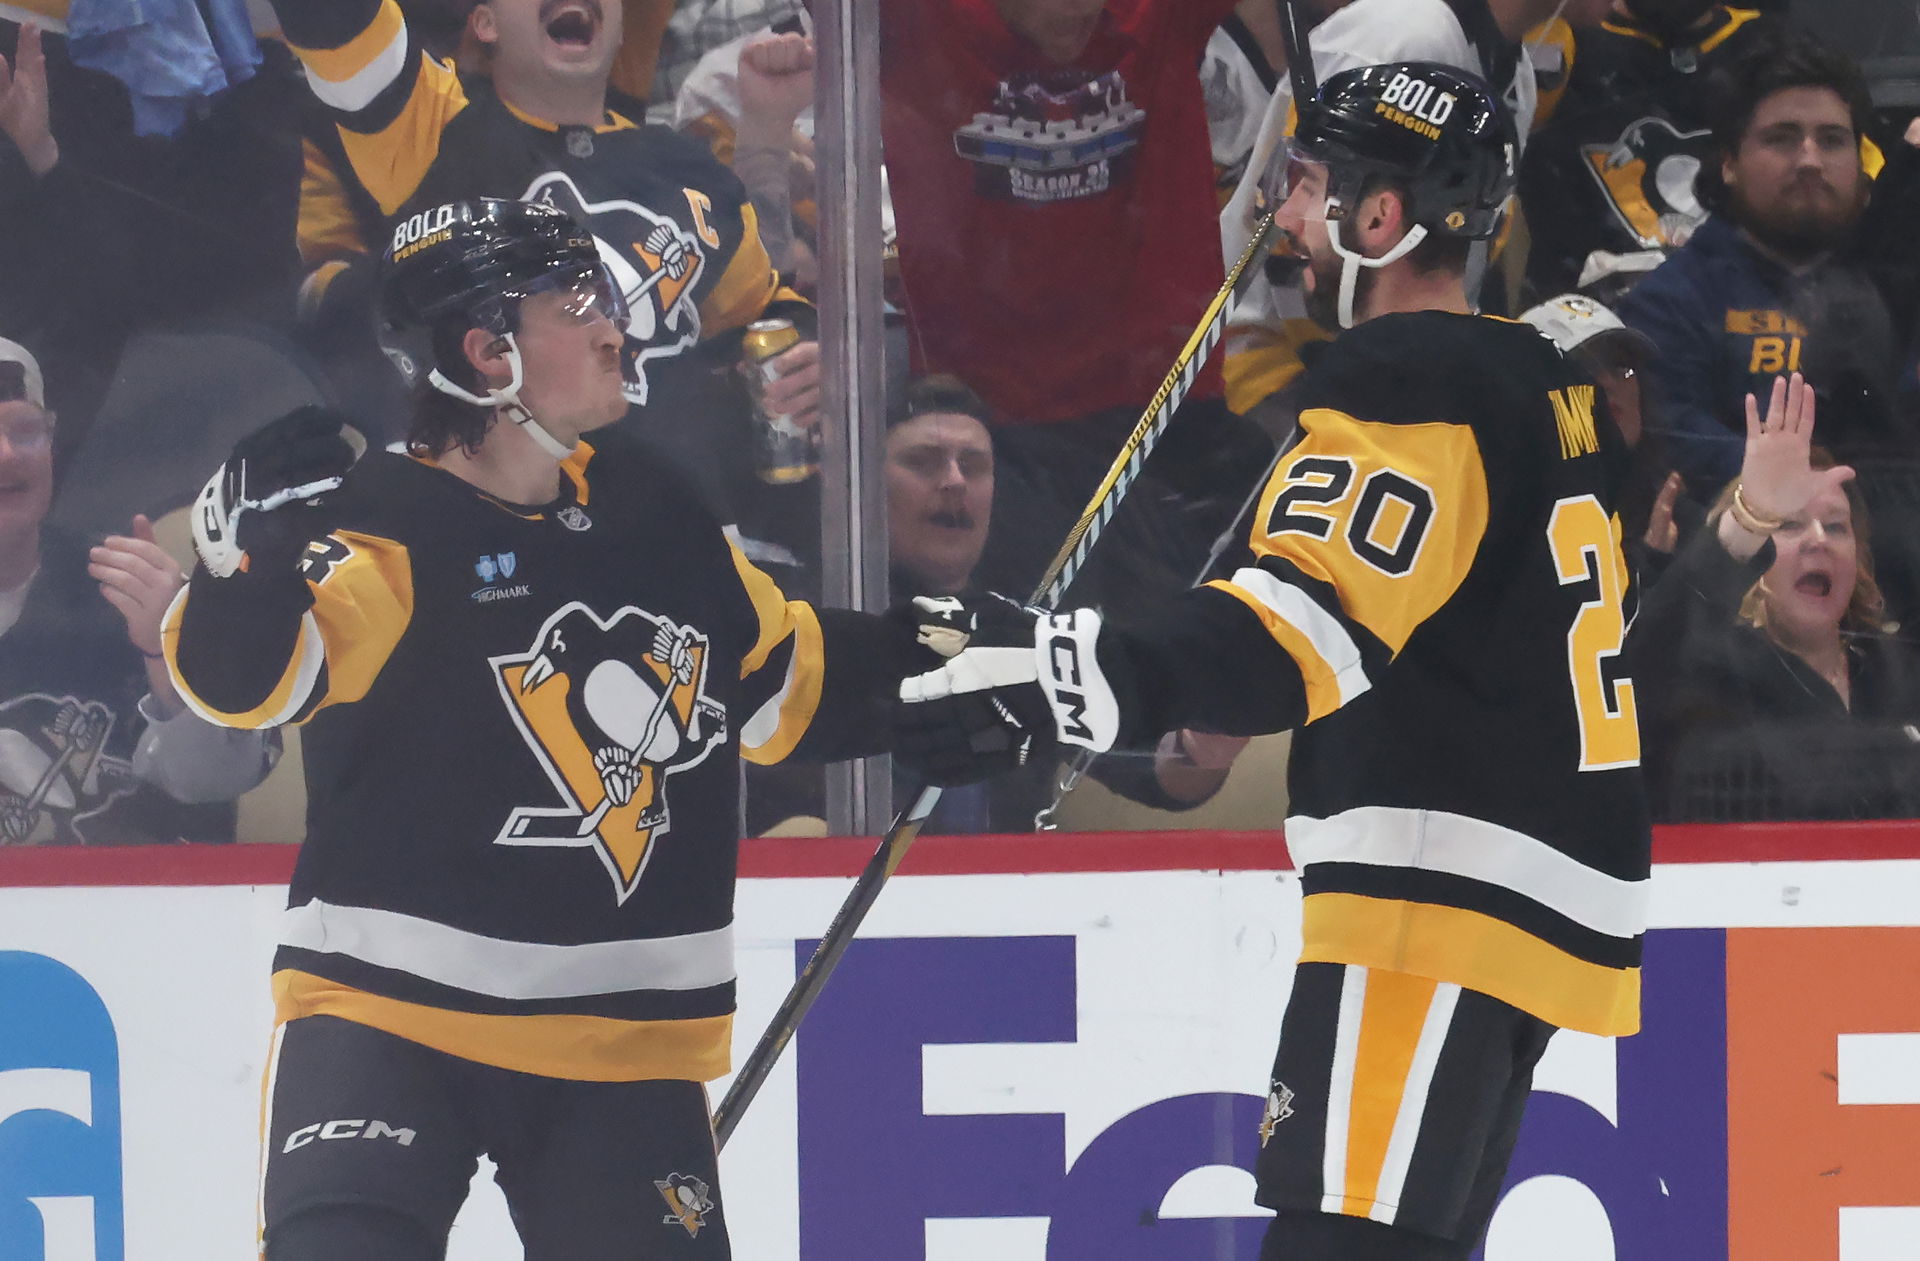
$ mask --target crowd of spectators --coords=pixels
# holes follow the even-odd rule
[[[815,320],[820,258],[813,15],[802,0],[277,0],[256,40],[240,0],[199,0],[200,24],[113,26],[94,0],[23,0],[0,11],[0,844],[299,838],[297,811],[250,830],[234,803],[274,770],[282,740],[220,731],[184,711],[157,662],[158,615],[181,581],[177,518],[233,439],[299,402],[332,402],[378,441],[400,442],[409,391],[371,333],[380,252],[406,216],[455,196],[545,199],[586,221],[633,304],[627,426],[684,468],[751,556],[797,595],[819,593],[821,479],[769,480],[754,464],[756,407],[818,433],[845,420],[823,413]],[[1920,50],[1920,28],[1807,29],[1808,6],[1635,0],[1301,0],[1317,73],[1402,58],[1445,61],[1489,78],[1523,119],[1519,198],[1475,275],[1484,311],[1524,318],[1587,367],[1633,453],[1621,510],[1643,602],[1630,647],[1661,818],[1888,818],[1920,813],[1920,240],[1920,107],[1858,56]],[[1291,100],[1278,0],[880,0],[883,238],[869,245],[887,259],[885,514],[895,597],[1031,589],[1201,317],[1284,169]],[[1096,601],[1150,600],[1231,563],[1256,491],[1292,431],[1291,388],[1320,339],[1287,266],[1266,266],[1235,303],[1227,347],[1202,369],[1076,591]],[[1744,409],[1794,373],[1810,388],[1830,479],[1760,535],[1726,528],[1734,485],[1756,477]],[[1245,742],[1191,730],[1091,769],[1121,795],[1163,810],[1206,803],[1226,780]],[[1022,781],[950,793],[936,830],[1017,830],[1054,796],[1057,767],[1036,765]],[[756,830],[820,813],[818,785],[770,776],[747,786]],[[749,323],[788,319],[801,335],[750,390],[741,341]],[[267,786],[298,800],[286,767]]]

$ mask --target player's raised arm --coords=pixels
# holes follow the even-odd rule
[[[411,34],[396,0],[273,0],[287,40],[306,67],[308,81],[317,98],[333,113],[355,174],[388,215],[394,213],[415,192],[439,153],[442,131],[469,101],[452,67],[429,56]]]
[[[340,417],[319,407],[303,407],[243,439],[198,497],[193,508],[193,539],[200,563],[167,614],[162,636],[169,669],[183,700],[203,718],[231,727],[264,727],[302,718],[328,699],[346,699],[355,679],[370,679],[405,625],[408,606],[405,551],[382,539],[345,531],[334,535],[329,505],[357,454]]]

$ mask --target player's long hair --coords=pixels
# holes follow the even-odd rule
[[[459,447],[471,454],[477,450],[497,418],[495,411],[448,395],[422,380],[415,388],[411,420],[406,437],[408,449],[416,455],[437,457]],[[433,330],[433,356],[447,377],[462,388],[480,392],[485,386],[466,359],[463,344],[466,327],[454,328],[454,321]]]

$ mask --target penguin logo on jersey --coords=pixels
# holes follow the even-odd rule
[[[593,233],[602,260],[621,288],[630,312],[625,351],[625,391],[631,403],[644,404],[648,396],[647,367],[652,361],[676,357],[700,340],[701,322],[694,294],[708,262],[698,232],[685,229],[673,219],[630,199],[590,202],[567,174],[553,171],[535,180],[522,199],[545,203],[568,213]]]
[[[628,606],[605,620],[576,600],[549,616],[527,652],[490,659],[501,695],[518,728],[546,772],[563,804],[516,807],[494,840],[505,845],[593,848],[613,879],[618,901],[623,902],[634,892],[652,854],[652,842],[671,828],[667,782],[673,774],[698,764],[727,737],[726,710],[705,693],[710,641],[697,630]]]
[[[1709,130],[1681,133],[1664,119],[1646,116],[1630,124],[1612,145],[1584,145],[1581,150],[1587,168],[1599,183],[1617,219],[1644,249],[1682,246],[1707,215],[1694,193],[1694,180],[1712,143]]]

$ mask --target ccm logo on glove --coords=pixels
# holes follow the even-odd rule
[[[1099,751],[1110,750],[1118,736],[1119,716],[1117,702],[1101,671],[1095,646],[1100,628],[1100,615],[1090,608],[1052,615],[1039,623],[1036,645],[1042,668],[1040,681],[1052,708],[1059,740]]]

